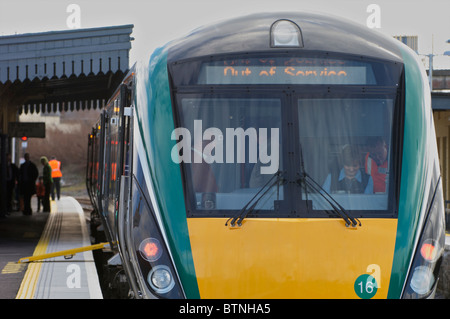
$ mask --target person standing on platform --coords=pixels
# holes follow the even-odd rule
[[[16,185],[18,181],[19,175],[19,170],[15,164],[11,162],[11,154],[7,154],[7,214],[11,212],[13,209],[13,196],[16,190]]]
[[[38,213],[40,211],[41,203],[43,207],[43,201],[45,194],[45,188],[42,176],[39,176],[38,181],[36,184],[36,188],[37,204],[37,211]]]
[[[36,186],[35,182],[39,174],[36,165],[30,161],[30,156],[28,152],[24,156],[25,162],[20,166],[19,171],[19,191],[21,200],[23,200],[23,208],[22,210],[24,215],[32,215],[31,202],[31,198],[36,192]]]
[[[48,162],[48,161],[47,157],[43,156],[40,159],[41,163],[43,166],[43,178],[45,189],[45,194],[43,200],[43,211],[46,212],[50,212],[50,194],[53,182],[52,176],[51,171],[52,173],[52,170]]]
[[[59,201],[60,197],[60,182],[62,177],[61,166],[61,162],[57,160],[55,156],[52,156],[51,160],[49,162],[50,167],[51,165],[52,172],[52,176],[53,182],[51,192],[51,196],[52,200],[55,200],[55,188],[56,190],[56,196]]]

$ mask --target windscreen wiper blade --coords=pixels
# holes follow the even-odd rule
[[[233,228],[237,224],[239,227],[242,226],[242,221],[246,218],[248,214],[252,212],[261,199],[271,190],[273,186],[284,182],[284,180],[281,176],[281,172],[279,171],[273,175],[259,190],[243,208],[233,217],[231,217],[226,221],[225,226],[228,226],[228,222]],[[267,189],[264,191],[265,187]]]
[[[349,226],[356,227],[357,225],[361,226],[361,223],[359,219],[351,216],[351,214],[331,196],[324,188],[313,179],[310,175],[303,171],[303,178],[297,181],[301,186],[301,182],[303,181],[317,193],[321,195],[330,205],[333,208],[334,212],[338,214],[346,222],[346,226],[349,227]]]

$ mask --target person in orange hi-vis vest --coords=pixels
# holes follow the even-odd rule
[[[387,158],[388,153],[387,146],[383,138],[379,137],[373,137],[369,142],[369,151],[365,157],[365,170],[367,174],[371,175],[373,180],[374,186],[374,193],[386,193],[386,178],[388,170],[388,162]]]
[[[60,184],[62,176],[61,167],[61,162],[57,160],[55,156],[52,156],[50,161],[49,162],[50,167],[51,165],[52,172],[52,176],[53,182],[51,192],[51,196],[52,200],[55,200],[55,189],[56,191],[56,196],[59,201],[60,197]]]

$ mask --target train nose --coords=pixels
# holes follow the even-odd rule
[[[362,221],[363,227],[351,228],[345,227],[343,219],[246,219],[241,227],[224,227],[224,219],[197,219],[188,219],[192,251],[201,298],[373,298],[386,298],[388,289],[394,251],[397,221],[392,219],[366,219]]]

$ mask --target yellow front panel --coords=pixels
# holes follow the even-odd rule
[[[245,219],[241,228],[225,226],[226,219],[190,218],[188,224],[196,274],[201,298],[359,298],[355,291],[355,279],[364,274],[370,274],[377,280],[378,288],[373,298],[386,298],[388,289],[393,257],[397,224],[397,219],[361,219],[362,227],[352,228],[345,227],[344,220],[337,219]]]

